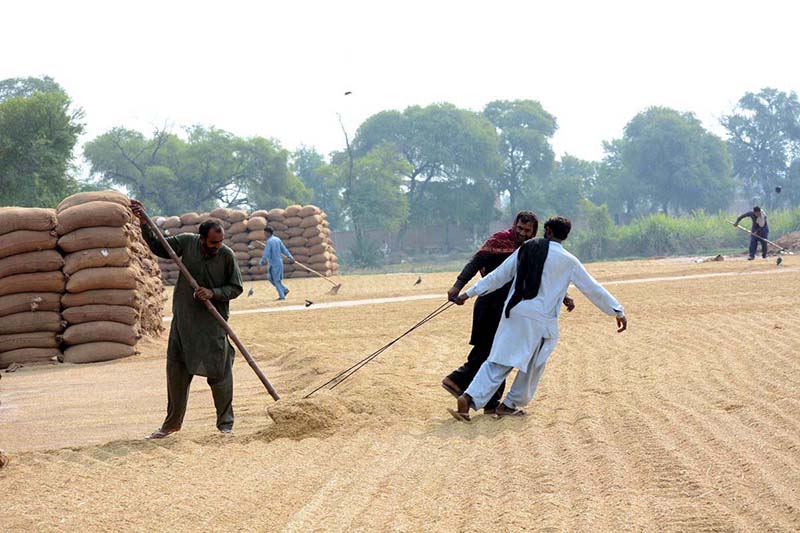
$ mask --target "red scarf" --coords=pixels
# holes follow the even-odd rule
[[[501,231],[494,234],[485,242],[477,253],[497,254],[509,255],[515,252],[521,245],[517,240],[514,228]],[[481,275],[484,276],[486,275],[485,269],[481,269]]]

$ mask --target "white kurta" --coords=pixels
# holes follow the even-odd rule
[[[511,310],[509,319],[503,313],[488,360],[503,365],[520,369],[527,369],[532,356],[536,356],[534,367],[539,367],[546,362],[556,345],[559,333],[558,320],[563,299],[571,282],[596,306],[607,315],[622,317],[625,312],[617,300],[590,275],[577,258],[564,249],[560,243],[550,241],[548,254],[544,264],[539,292],[535,298],[521,301]],[[466,291],[470,297],[479,296],[498,289],[516,278],[518,250],[510,256],[494,271]],[[506,305],[514,293],[514,284],[506,301]]]

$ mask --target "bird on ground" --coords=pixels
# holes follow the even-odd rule
[[[251,287],[248,292],[247,295],[247,297],[249,297],[253,296],[254,292],[254,289]]]
[[[421,276],[419,276],[414,285],[418,285],[422,283],[422,279]]]
[[[307,307],[311,306],[314,302],[311,301],[307,299],[305,301],[305,307]]]
[[[777,259],[776,263],[779,267],[782,263],[782,257],[779,256]]]

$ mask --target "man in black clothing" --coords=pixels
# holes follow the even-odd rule
[[[490,353],[496,330],[500,322],[504,304],[511,286],[510,282],[499,290],[477,298],[473,311],[473,319],[470,343],[473,347],[469,354],[465,363],[442,380],[442,387],[455,397],[459,397],[469,385]],[[452,300],[458,296],[464,286],[480,271],[482,277],[487,275],[501,264],[527,240],[535,236],[538,229],[538,220],[535,214],[529,211],[521,211],[516,215],[513,226],[509,229],[493,234],[467,264],[457,278],[452,288],[447,291],[448,298]],[[493,413],[504,391],[504,382],[485,407],[484,412]],[[574,302],[567,295],[564,299],[564,304],[570,312],[574,307]]]

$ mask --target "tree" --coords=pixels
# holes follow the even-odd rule
[[[732,157],[734,174],[742,183],[744,191],[749,199],[772,206],[780,198],[773,194],[774,187],[785,182],[791,164],[800,157],[800,103],[795,92],[786,93],[770,88],[765,88],[757,93],[747,92],[739,101],[731,114],[722,117],[721,122],[729,134],[728,147]]]
[[[428,186],[432,181],[488,177],[498,173],[500,163],[497,153],[497,136],[491,123],[479,114],[460,109],[446,102],[425,107],[413,106],[402,112],[394,111],[385,111],[369,117],[358,129],[353,144],[355,156],[362,156],[381,144],[389,143],[394,149],[407,162],[404,185],[407,189],[408,203],[412,212],[419,212],[418,204],[422,201]]]
[[[313,148],[302,146],[292,154],[291,165],[294,172],[312,194],[311,202],[321,208],[327,215],[332,228],[338,229],[343,222],[342,213],[342,199],[339,188],[329,180],[324,171],[326,162],[323,156]]]
[[[83,113],[81,109],[71,109],[72,102],[66,93],[50,78],[34,78],[16,79],[0,81],[0,204],[53,207],[66,196],[79,190],[79,184],[72,174],[72,151],[83,129],[82,123]]]
[[[502,172],[494,179],[498,192],[508,191],[511,211],[517,211],[523,191],[536,187],[536,183],[549,176],[553,168],[554,154],[549,141],[557,129],[556,118],[544,110],[539,102],[531,100],[516,100],[514,101],[493,101],[485,106],[483,113],[497,130],[499,137],[499,148],[503,163]]]
[[[666,214],[671,209],[686,212],[699,209],[718,210],[728,206],[733,196],[733,182],[731,176],[731,162],[724,143],[721,139],[706,131],[692,113],[682,113],[669,108],[651,107],[633,118],[625,127],[621,149],[621,156],[624,169],[623,176],[642,186],[641,191],[647,195],[651,211],[660,207]]]
[[[267,208],[308,201],[310,194],[296,177],[288,169],[288,152],[272,141],[261,137],[243,138],[213,127],[194,126],[186,129],[186,141],[164,129],[156,130],[150,139],[139,132],[122,128],[115,128],[86,144],[84,153],[91,166],[91,173],[107,186],[124,188],[133,196],[165,214],[176,214],[194,210],[209,210],[219,205],[231,207]]]

